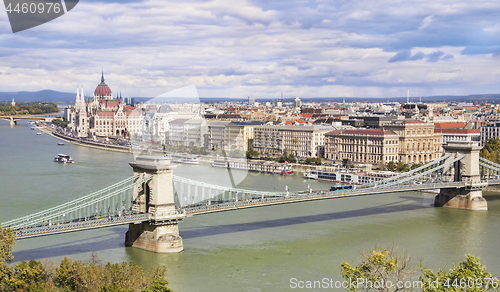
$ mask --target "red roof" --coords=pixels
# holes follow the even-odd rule
[[[114,116],[114,112],[110,111],[98,111],[97,114],[98,116],[103,117],[108,117],[112,116],[110,117]]]
[[[404,123],[407,124],[419,124],[424,123],[423,121],[415,120],[405,120]]]
[[[435,129],[435,132],[438,133],[458,133],[465,134],[480,133],[480,129],[458,129],[442,128],[440,129]]]
[[[434,123],[435,129],[463,129],[466,125],[466,123],[460,122],[456,122],[454,123]]]

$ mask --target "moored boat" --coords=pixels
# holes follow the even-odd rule
[[[170,158],[173,163],[190,164],[197,165],[199,164],[199,160],[198,157],[186,154],[167,154],[166,157]]]
[[[285,163],[281,171],[281,174],[284,175],[293,175],[294,173],[294,172],[291,166],[287,163]]]
[[[304,178],[330,181],[335,182],[341,182],[355,184],[361,184],[374,183],[381,180],[397,175],[392,172],[383,171],[377,172],[368,172],[360,171],[353,169],[337,169],[333,170],[323,169],[318,169],[316,170],[308,170],[303,174]]]

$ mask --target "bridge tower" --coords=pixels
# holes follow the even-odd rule
[[[11,115],[10,120],[10,125],[12,125],[10,126],[17,125],[17,121],[15,120],[14,119]]]
[[[135,187],[133,196],[134,200],[132,208],[136,211],[149,214],[149,221],[143,222],[139,224],[130,224],[125,241],[126,246],[131,246],[150,251],[161,253],[173,253],[183,251],[183,245],[182,238],[179,236],[178,223],[184,219],[185,215],[176,211],[174,197],[172,177],[172,172],[174,167],[166,157],[142,155],[137,157],[136,162],[128,163],[133,167],[134,174],[138,175],[138,180],[151,175],[152,179],[141,185]]]
[[[487,203],[482,195],[482,191],[488,184],[481,182],[479,166],[479,152],[481,148],[477,142],[449,142],[443,147],[446,153],[452,153],[448,161],[465,154],[464,158],[454,163],[453,172],[454,181],[461,181],[465,183],[465,187],[441,189],[440,193],[435,198],[435,206],[440,207],[446,207],[471,210],[487,210]]]

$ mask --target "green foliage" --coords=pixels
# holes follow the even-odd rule
[[[406,172],[410,170],[410,166],[409,165],[402,162],[398,162],[396,169],[399,172]]]
[[[391,161],[387,164],[386,168],[387,166],[387,170],[392,171],[396,170],[397,166],[393,161]]]
[[[249,159],[254,158],[258,158],[260,155],[259,151],[251,149],[246,151],[246,157]]]
[[[436,272],[420,267],[422,274],[419,279],[423,282],[423,291],[429,292],[446,291],[485,291],[494,290],[498,291],[498,289],[492,289],[493,284],[498,287],[498,280],[494,279],[493,282],[487,283],[488,279],[492,279],[492,275],[485,271],[486,267],[480,263],[479,258],[471,255],[466,255],[466,260],[455,266],[447,272],[441,269]],[[473,279],[473,284],[467,282],[469,279]],[[482,279],[479,281],[475,281],[478,279]],[[488,283],[490,287],[486,287]]]
[[[131,292],[135,291],[156,292],[163,292],[172,291],[165,285],[169,284],[164,278],[166,274],[166,267],[145,270],[141,267],[133,263],[123,262],[119,264],[111,264],[101,265],[94,252],[91,256],[91,262],[83,262],[64,257],[57,269],[52,261],[45,260],[41,262],[36,260],[24,261],[13,266],[6,264],[13,260],[12,253],[12,247],[15,243],[15,235],[12,230],[0,227],[0,247],[1,251],[0,262],[0,291],[5,292],[23,291],[38,292],[64,292],[68,291],[109,292]]]
[[[60,119],[54,119],[53,118],[52,123],[56,125],[64,128],[68,126],[69,122],[68,121],[64,121]]]
[[[291,162],[295,162],[296,160],[296,158],[294,154],[289,152],[288,148],[285,148],[283,152],[283,155],[279,158],[279,162],[287,162],[285,161]]]
[[[395,248],[389,248],[382,251],[377,250],[361,252],[363,259],[359,265],[352,265],[345,261],[341,261],[341,275],[345,280],[355,282],[359,279],[364,279],[364,281],[379,282],[383,281],[385,283],[389,281],[396,283],[403,280],[410,275],[414,273],[414,270],[409,267],[410,257],[403,253],[399,253]],[[351,286],[346,289],[352,291],[364,290],[369,291],[386,291],[386,286],[381,289],[357,289],[361,287],[355,287]]]
[[[357,283],[346,287],[350,291],[422,291],[426,292],[465,291],[476,292],[489,291],[493,290],[498,291],[498,279],[492,277],[490,273],[486,272],[486,267],[480,263],[478,258],[470,255],[466,255],[466,260],[455,266],[447,272],[441,269],[436,272],[424,268],[421,263],[417,269],[410,266],[410,257],[403,253],[399,252],[393,248],[369,251],[362,252],[362,257],[361,261],[358,265],[354,265],[346,261],[341,261],[341,275],[348,283]],[[410,277],[420,269],[419,281]],[[391,282],[391,288],[379,284]],[[355,285],[358,283],[358,279],[364,281],[359,286]],[[469,282],[471,278],[474,283]],[[369,280],[372,284],[367,284]],[[408,286],[403,285],[410,283]],[[485,284],[489,284],[488,288]]]
[[[323,158],[317,157],[318,158],[308,157],[310,158],[306,158],[305,163],[306,164],[312,164],[321,165],[322,159]]]
[[[480,152],[480,156],[484,158],[493,162],[500,163],[500,139],[498,138],[490,138],[485,144],[481,151]]]
[[[412,170],[420,167],[424,165],[424,163],[414,163],[413,165],[412,163],[411,170]]]
[[[2,265],[6,263],[10,263],[13,259],[12,251],[13,247],[16,243],[15,231],[9,228],[5,228],[0,225],[0,265]]]
[[[17,103],[13,108],[10,102],[6,103],[0,103],[0,115],[7,115],[30,114],[38,114],[55,113],[60,111],[56,104],[52,103],[39,103],[25,102]]]

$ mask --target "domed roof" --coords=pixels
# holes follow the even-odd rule
[[[111,96],[112,94],[110,88],[105,84],[103,74],[102,75],[101,82],[97,87],[94,92],[94,96]]]

